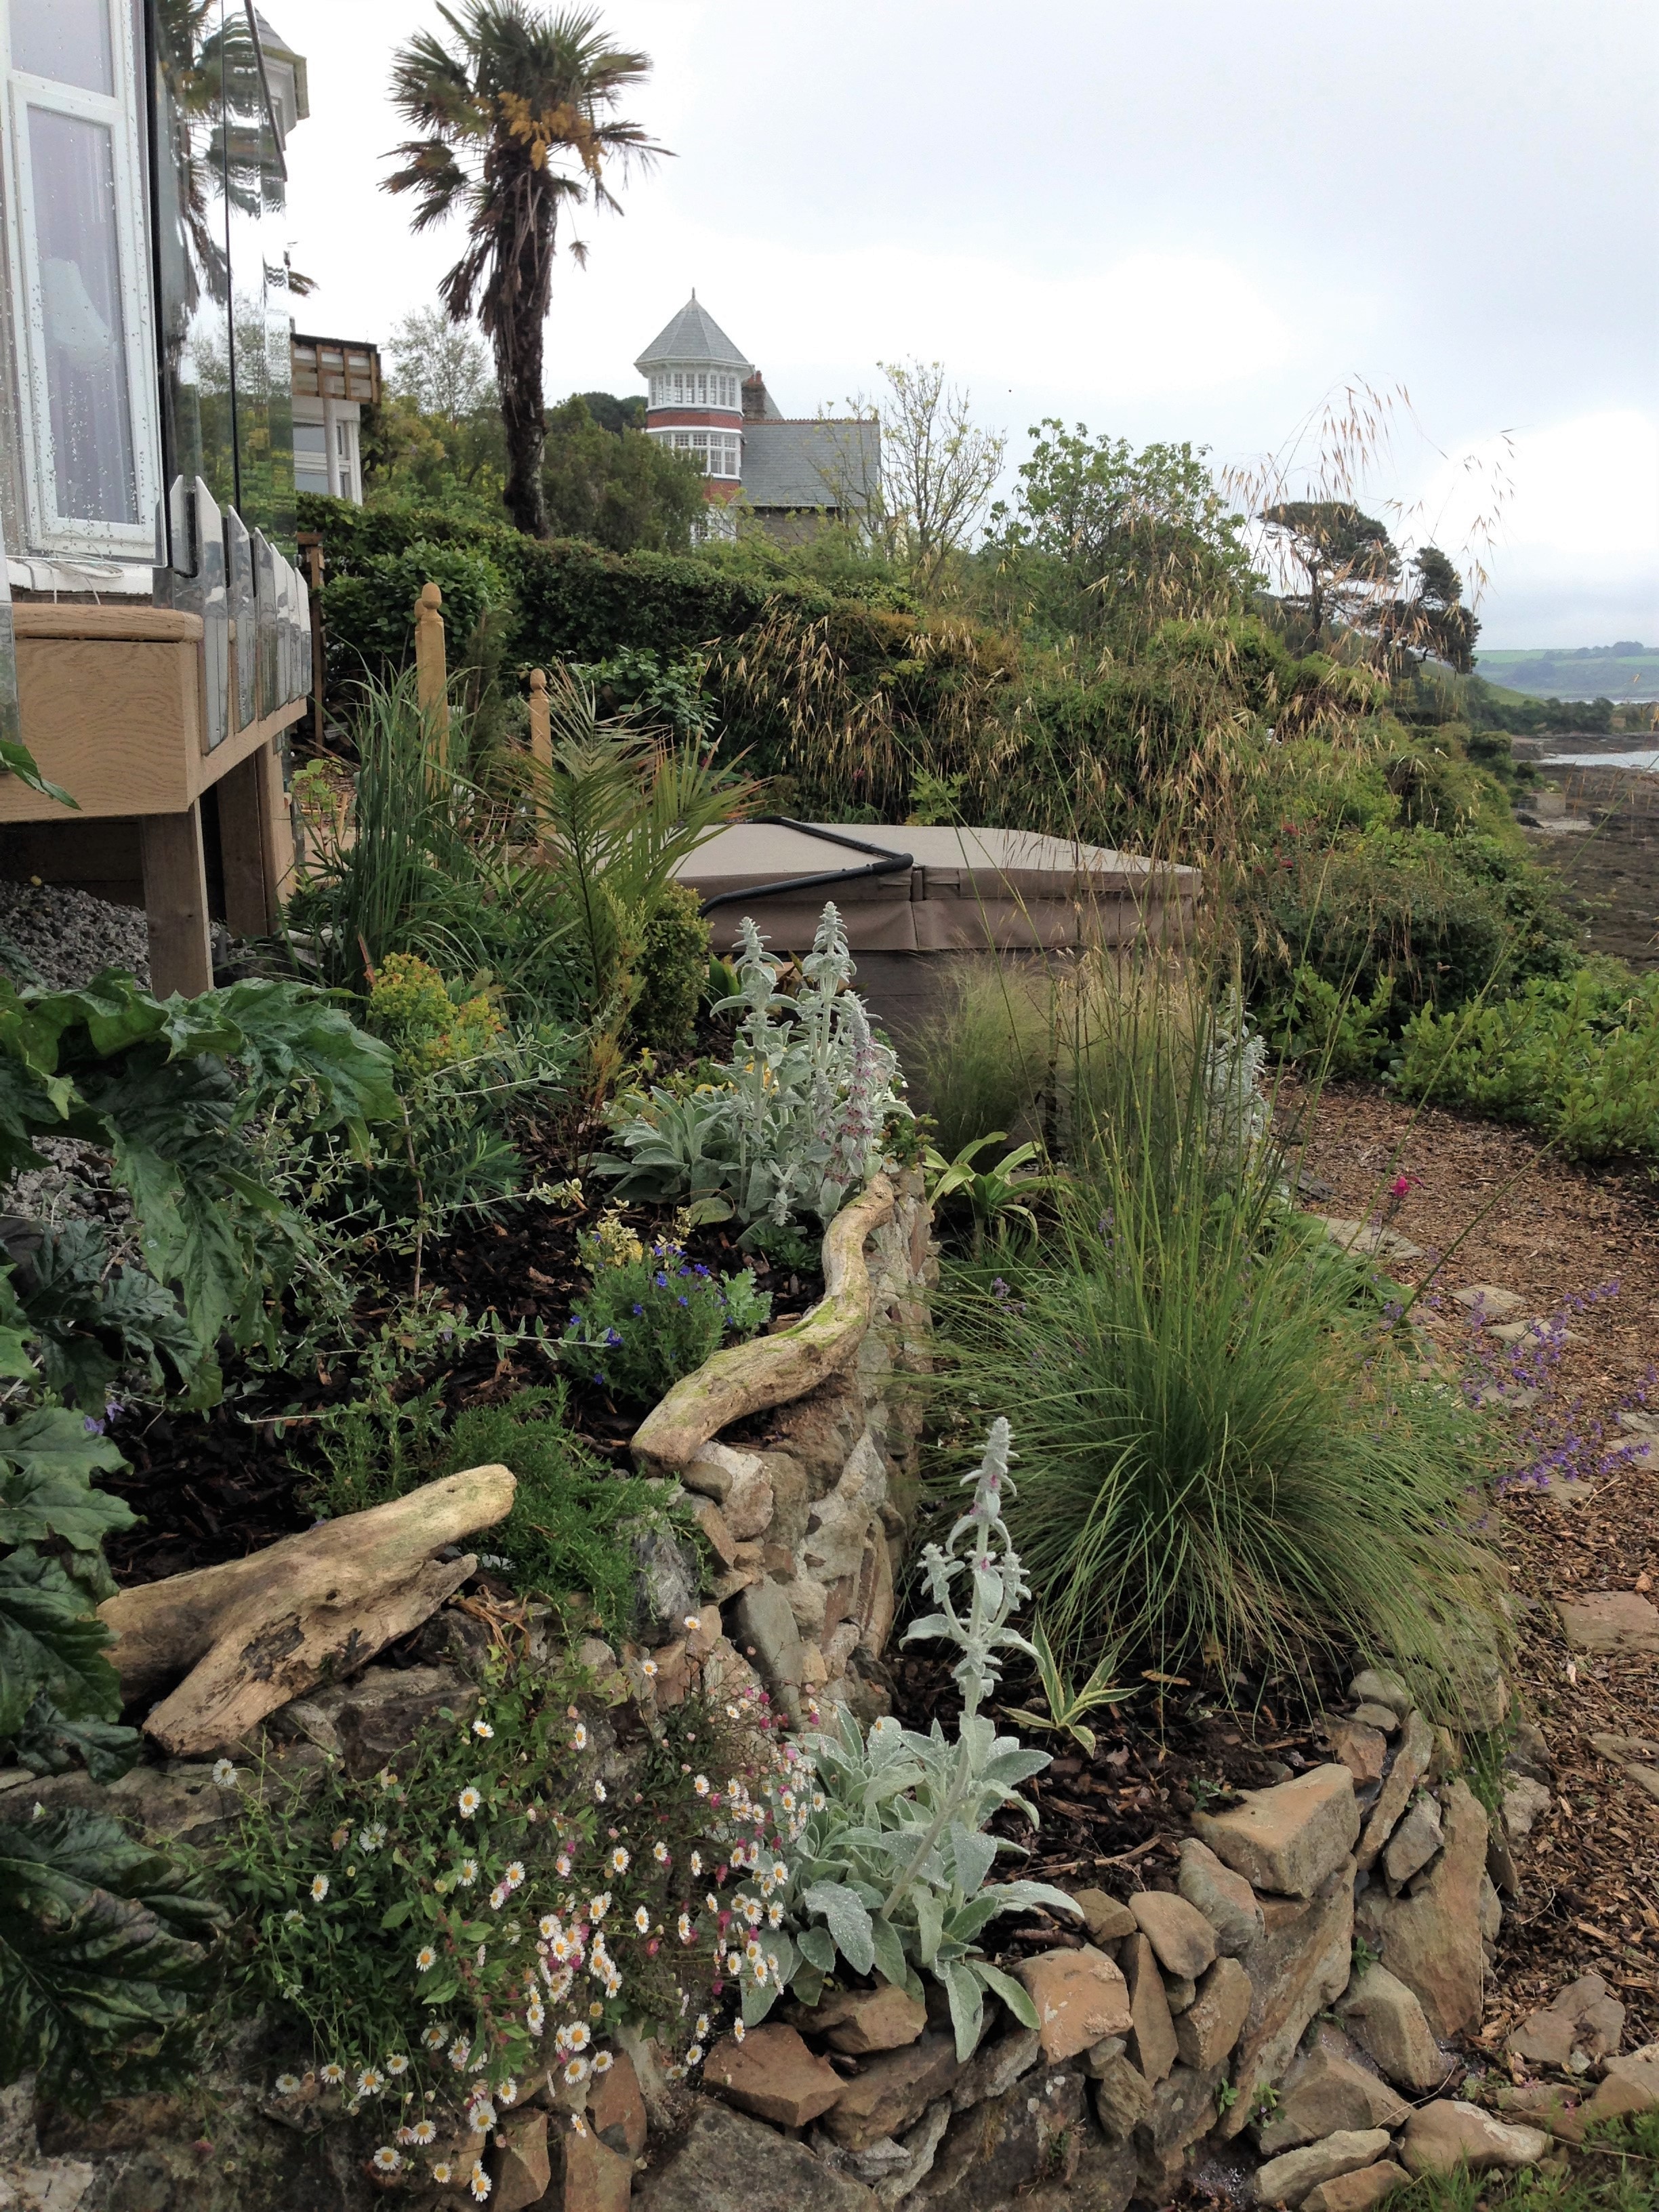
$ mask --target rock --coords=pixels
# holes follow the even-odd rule
[[[1143,2191],[1155,2195],[1168,2186],[1188,2147],[1213,2127],[1218,2115],[1218,2094],[1224,2073],[1221,2068],[1200,2073],[1178,2063],[1154,2090],[1151,2113],[1135,2126],[1133,2139],[1137,2154],[1139,2181]]]
[[[1487,1820],[1485,1809],[1461,1778],[1448,1784],[1442,1797],[1445,1844],[1428,1872],[1419,1876],[1411,1895],[1390,1899],[1369,1891],[1361,1901],[1358,1917],[1390,1972],[1418,1995],[1431,2030],[1442,2040],[1480,2028],[1485,1965],[1480,1924],[1480,1887],[1485,1875]]]
[[[1038,2176],[1065,2186],[1078,2156],[1084,2121],[1084,2085],[1080,2075],[1063,2068],[1018,2084],[1000,2097],[980,2103],[954,2118],[935,2158],[923,2203],[927,2212],[987,2212],[988,2208],[1013,2203]]]
[[[1040,2033],[1018,2026],[996,2042],[982,2045],[962,2070],[951,2091],[951,2108],[958,2112],[987,2099],[999,2097],[1026,2075],[1042,2057]]]
[[[1180,1896],[1157,1891],[1143,1891],[1130,1898],[1129,1909],[1140,1931],[1149,1939],[1159,1963],[1170,1974],[1192,1979],[1205,1972],[1216,1959],[1218,1947],[1213,1926],[1199,1910]]]
[[[1095,2074],[1093,2102],[1099,2124],[1109,2140],[1127,2140],[1138,2124],[1149,2118],[1153,2106],[1153,2089],[1120,2048],[1114,2056],[1089,2069]]]
[[[1409,2185],[1410,2175],[1392,2160],[1384,2160],[1375,2165],[1334,2179],[1316,2187],[1303,2201],[1303,2212],[1368,2212],[1395,2191]]]
[[[1172,2016],[1177,2016],[1188,2009],[1196,1999],[1197,1987],[1195,1980],[1184,1976],[1174,1976],[1166,1972],[1164,1977],[1166,2000]]]
[[[1540,1729],[1532,1722],[1522,1720],[1517,1723],[1504,1761],[1505,1769],[1527,1775],[1547,1786],[1554,1781],[1555,1765],[1547,1741]]]
[[[1453,1291],[1452,1296],[1456,1303],[1487,1321],[1504,1321],[1521,1312],[1524,1304],[1523,1299],[1516,1293],[1491,1285],[1474,1285]]]
[[[794,2028],[781,2024],[766,2024],[750,2031],[741,2045],[727,2038],[716,2046],[706,2061],[705,2081],[741,2110],[780,2126],[799,2128],[824,2113],[840,2100],[847,2085],[824,2059],[812,2053]]]
[[[1659,2104],[1659,2044],[1650,2044],[1627,2055],[1609,2059],[1604,2069],[1604,2081],[1585,2109],[1586,2118],[1601,2117],[1596,2108],[1604,2091],[1616,2082],[1645,2101],[1640,2104],[1624,2104],[1620,2109],[1626,2111],[1648,2109]]]
[[[916,2122],[931,2103],[950,2094],[960,2069],[951,2037],[931,2033],[907,2048],[878,2053],[866,2060],[850,2080],[837,2080],[838,2099],[823,2113],[823,2128],[837,2142],[849,2150],[865,2148],[881,2136],[896,2136]]]
[[[1391,1886],[1401,1887],[1428,1864],[1444,1843],[1444,1837],[1438,1806],[1431,1796],[1423,1796],[1417,1798],[1395,1832],[1382,1854],[1383,1870]]]
[[[1502,1799],[1502,1825],[1508,1838],[1514,1843],[1528,1838],[1537,1819],[1553,1805],[1552,1791],[1528,1776],[1521,1775],[1506,1783]]]
[[[1187,1838],[1182,1844],[1178,1885],[1181,1895],[1203,1914],[1216,1931],[1218,1951],[1225,1955],[1238,1955],[1261,1937],[1263,1927],[1263,1910],[1247,1880],[1224,1865],[1214,1852],[1195,1838]]]
[[[1137,1922],[1127,1906],[1098,1888],[1088,1888],[1070,1893],[1082,1916],[1084,1925],[1091,1940],[1097,1945],[1114,1943],[1136,1932]]]
[[[735,1640],[746,1656],[752,1646],[755,1664],[761,1674],[776,1692],[798,1692],[802,1680],[803,1650],[799,1629],[787,1598],[781,1586],[768,1579],[750,1584],[738,1596],[734,1607]]]
[[[1297,2207],[1315,2187],[1373,2164],[1389,2148],[1389,2130],[1383,2127],[1361,2130],[1342,2130],[1271,2159],[1259,2168],[1255,2178],[1255,2200],[1262,2204]]]
[[[1568,1643],[1577,1650],[1596,1655],[1631,1652],[1659,1653],[1659,1610],[1648,1600],[1632,1592],[1600,1593],[1578,1601],[1559,1602],[1557,1607]]]
[[[1640,1737],[1599,1732],[1591,1735],[1589,1741],[1601,1756],[1621,1763],[1626,1760],[1659,1760],[1659,1742]]]
[[[1498,2087],[1496,2101],[1505,2114],[1516,2113],[1537,2124],[1558,2140],[1575,2142],[1582,2140],[1583,2130],[1577,2089],[1539,2081],[1526,2081]]]
[[[684,1617],[696,1610],[701,1576],[694,1553],[665,1528],[648,1523],[634,1528],[630,1540],[635,1569],[634,1630],[640,1640],[650,1647],[671,1639],[679,1631]]]
[[[1331,1240],[1354,1255],[1404,1263],[1421,1257],[1423,1249],[1398,1232],[1376,1223],[1310,1213],[1307,1218],[1321,1223]]]
[[[1255,1888],[1292,1897],[1310,1898],[1351,1850],[1360,1832],[1352,1775],[1344,1765],[1326,1765],[1263,1790],[1248,1793],[1242,1806],[1217,1815],[1195,1814],[1193,1824],[1199,1835],[1231,1869],[1245,1876]]]
[[[1400,2087],[1420,2093],[1439,2087],[1448,2072],[1417,1996],[1385,1967],[1374,1964],[1355,1980],[1337,2008],[1340,2019],[1391,2081]]]
[[[710,1498],[696,1497],[691,1500],[690,1511],[714,1555],[728,1569],[734,1564],[738,1543],[720,1509]]]
[[[1379,1731],[1387,1737],[1391,1737],[1398,1732],[1401,1717],[1389,1706],[1379,1703],[1362,1701],[1357,1706],[1352,1718],[1357,1723]]]
[[[1166,1996],[1150,1942],[1139,1934],[1127,1940],[1120,1954],[1123,1962],[1130,2009],[1128,2045],[1131,2059],[1149,2084],[1156,2085],[1166,2076],[1176,2060],[1178,2048]]]
[[[76,2212],[96,2176],[96,2168],[84,2160],[53,2158],[38,2165],[18,2166],[8,2161],[0,2174],[0,2212]]]
[[[932,2172],[938,2152],[952,2114],[950,2099],[940,2099],[930,2106],[921,2120],[899,2142],[907,2160],[904,2169],[877,2185],[876,2193],[884,2205],[893,2206],[909,2196]]]
[[[1384,2081],[1353,2062],[1321,2047],[1299,2059],[1280,2085],[1279,2103],[1271,2118],[1257,2128],[1258,2146],[1266,2157],[1342,2132],[1377,2129],[1393,2130],[1404,2124],[1410,2108]]]
[[[1413,1709],[1414,1698],[1407,1686],[1399,1678],[1378,1670],[1367,1668],[1355,1676],[1349,1685],[1348,1697],[1353,1703],[1376,1705],[1390,1711],[1401,1720]]]
[[[1249,1974],[1236,1958],[1218,1959],[1202,1978],[1194,2001],[1174,2022],[1180,2059],[1194,2070],[1204,2071],[1221,2064],[1236,2045],[1249,2012],[1254,1992]]]
[[[835,2050],[854,2056],[902,2047],[917,2040],[927,2023],[926,2006],[905,1991],[878,1978],[872,1990],[855,1989],[826,1996],[816,2008],[799,2005],[791,2010],[792,2023],[807,2033],[824,2036]]]
[[[626,2051],[614,2053],[612,2067],[605,2073],[589,2077],[585,2118],[600,2141],[611,2149],[633,2160],[644,2153],[648,2130],[647,2112],[635,2065]]]
[[[1130,1999],[1124,1976],[1112,1960],[1091,1945],[1077,1951],[1060,1950],[1039,1954],[1021,1962],[1015,1970],[1038,2011],[1042,2053],[1052,2063],[1076,2055],[1104,2036],[1125,2033],[1131,2026]]]
[[[1434,1753],[1434,1734],[1421,1713],[1411,1709],[1406,1715],[1402,1738],[1378,1797],[1367,1819],[1355,1856],[1359,1869],[1368,1870],[1375,1863],[1407,1806],[1413,1792],[1426,1773]]]
[[[1345,1990],[1350,1976],[1353,1927],[1353,1861],[1344,1858],[1314,1899],[1304,1901],[1274,1899],[1264,1904],[1264,1934],[1240,1959],[1252,1983],[1252,2007],[1233,2057],[1233,2075],[1238,2094],[1220,2122],[1219,2133],[1231,2137],[1245,2126],[1261,2088],[1280,2080],[1309,2022]]]
[[[1382,1780],[1388,1751],[1388,1734],[1358,1719],[1325,1717],[1322,1723],[1322,1732],[1340,1763],[1348,1768],[1357,1789],[1367,1788]],[[1391,1714],[1389,1734],[1399,1725]]]
[[[1410,2174],[1450,2173],[1461,2163],[1477,2172],[1496,2168],[1512,2170],[1536,2165],[1549,2153],[1550,2138],[1539,2129],[1503,2122],[1474,2105],[1456,2100],[1437,2100],[1414,2110],[1406,2127],[1401,2156]]]
[[[1496,1945],[1502,1924],[1502,1906],[1498,1892],[1483,1864],[1479,1889],[1478,1918],[1482,1943],[1490,1949]]]
[[[541,2202],[551,2184],[552,2173],[548,2145],[548,2113],[527,2109],[507,2114],[501,2124],[506,2141],[495,2168],[494,2203],[499,2212],[520,2212]]]
[[[1498,1893],[1516,1900],[1522,1896],[1522,1884],[1512,1847],[1501,1820],[1489,1824],[1486,1873]]]
[[[1019,2201],[1019,2212],[1125,2212],[1136,2190],[1138,2163],[1133,2144],[1127,2141],[1108,2142],[1091,2134],[1082,2143],[1077,2167],[1068,2183],[1037,2188]]]
[[[634,2212],[717,2212],[720,2207],[741,2207],[741,2212],[877,2212],[878,2201],[866,2187],[817,2159],[805,2147],[734,2111],[714,2097],[699,2100],[686,2137],[655,2171],[635,2178],[632,2200]]]
[[[1655,1802],[1659,1803],[1659,1767],[1639,1763],[1632,1763],[1626,1765],[1623,1771],[1627,1779],[1633,1783],[1637,1788]]]

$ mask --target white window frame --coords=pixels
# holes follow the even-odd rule
[[[142,95],[132,46],[132,12],[118,0],[102,0],[109,27],[113,91],[107,96],[11,68],[10,13],[15,6],[40,5],[40,0],[0,0],[0,79],[7,109],[6,240],[10,270],[18,392],[23,419],[20,459],[29,551],[114,559],[153,559],[161,487],[160,437],[146,218],[146,166]],[[44,330],[41,325],[27,111],[31,105],[100,125],[110,131],[116,203],[116,241],[138,520],[131,526],[66,516],[58,513]]]

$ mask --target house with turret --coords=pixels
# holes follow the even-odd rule
[[[745,514],[781,542],[801,542],[830,522],[861,523],[872,511],[879,488],[880,428],[874,416],[788,417],[775,401],[758,368],[730,340],[692,291],[689,300],[635,362],[647,385],[646,432],[690,458],[705,476],[705,495],[728,530]]]

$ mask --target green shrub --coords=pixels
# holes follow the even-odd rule
[[[682,1245],[670,1237],[659,1237],[647,1250],[640,1239],[609,1216],[598,1234],[578,1240],[592,1273],[591,1287],[580,1307],[573,1307],[561,1350],[569,1371],[633,1402],[650,1406],[674,1382],[702,1364],[727,1338],[752,1336],[770,1315],[770,1296],[757,1291],[752,1270],[717,1276],[702,1263],[688,1261]]]
[[[1217,1017],[1154,1003],[1120,1026],[1118,1079],[1096,1079],[1097,1119],[1085,1162],[1060,1194],[1060,1222],[1030,1257],[1009,1249],[947,1271],[938,1316],[954,1355],[946,1399],[965,1425],[989,1405],[1018,1404],[1021,1498],[1009,1521],[1051,1634],[1075,1652],[1115,1647],[1159,1669],[1265,1656],[1302,1663],[1319,1646],[1387,1657],[1447,1690],[1453,1623],[1490,1623],[1493,1577],[1463,1528],[1462,1509],[1484,1469],[1478,1419],[1352,1317],[1352,1268],[1290,1231],[1279,1212],[1278,1162],[1261,1142],[1240,1144],[1232,1082],[1217,1079],[1226,1025]]]
[[[1352,991],[1340,991],[1304,963],[1295,969],[1284,999],[1270,1000],[1263,1011],[1263,1033],[1277,1055],[1286,1061],[1308,1065],[1324,1075],[1342,1079],[1371,1075],[1393,1048],[1387,1024],[1395,992],[1392,975],[1381,975],[1370,999],[1363,1001]]]
[[[458,665],[471,635],[486,612],[492,613],[505,633],[511,634],[515,612],[512,593],[501,569],[487,553],[455,544],[420,539],[396,550],[369,556],[355,572],[331,572],[322,592],[322,616],[327,643],[330,682],[337,685],[357,681],[366,675],[385,682],[413,657],[416,608],[423,584],[434,581],[441,590],[448,664]]]
[[[656,1053],[679,1057],[691,1048],[708,973],[713,934],[694,892],[677,881],[665,884],[645,931],[638,965],[638,989],[629,1020],[634,1036]]]
[[[1590,963],[1569,980],[1530,981],[1514,998],[1443,1015],[1425,1008],[1407,1024],[1401,1039],[1398,1079],[1405,1095],[1540,1128],[1568,1157],[1586,1160],[1659,1157],[1659,975],[1638,979],[1608,962]]]

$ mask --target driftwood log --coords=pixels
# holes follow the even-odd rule
[[[507,1468],[490,1464],[459,1473],[383,1505],[324,1523],[246,1558],[121,1591],[98,1609],[115,1640],[110,1651],[127,1702],[178,1682],[143,1722],[145,1731],[173,1755],[200,1754],[237,1742],[264,1717],[329,1675],[345,1675],[427,1619],[477,1569],[475,1556],[438,1561],[431,1554],[504,1519],[512,1508],[516,1482]]]
[[[823,1242],[825,1296],[790,1328],[715,1352],[691,1375],[677,1382],[635,1432],[630,1447],[640,1462],[672,1469],[687,1466],[703,1444],[729,1424],[757,1411],[791,1401],[854,1362],[872,1321],[873,1294],[863,1248],[869,1235],[894,1218],[896,1197],[886,1175],[872,1176],[862,1194],[832,1219]]]

